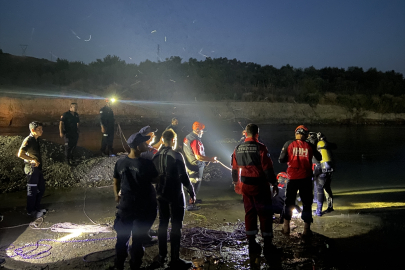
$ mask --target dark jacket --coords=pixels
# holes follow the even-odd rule
[[[171,149],[171,147],[162,147],[157,154],[153,157],[153,162],[158,171],[160,176],[160,180],[156,187],[158,199],[160,199],[183,206],[185,205],[185,200],[183,190],[183,185],[185,186],[190,196],[190,197],[194,197],[194,190],[192,185],[187,174],[183,156],[179,153]]]
[[[256,140],[252,138],[246,138],[244,142],[236,147],[232,156],[232,177],[234,182],[237,182],[239,177],[242,183],[252,185],[259,185],[270,182],[274,185],[278,182],[274,173],[273,164],[269,154],[266,146]]]

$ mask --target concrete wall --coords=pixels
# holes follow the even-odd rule
[[[312,123],[326,123],[330,124],[349,123],[365,124],[394,122],[403,124],[405,120],[405,114],[379,114],[367,111],[351,112],[342,107],[330,105],[318,105],[315,109],[305,104],[257,102],[210,102],[176,103],[117,102],[113,107],[117,121],[124,123],[139,122],[145,119],[160,121],[167,121],[175,116],[183,118],[188,118],[196,120],[204,118],[223,120],[247,119],[259,123],[281,123],[285,124]],[[99,122],[99,110],[104,104],[103,100],[82,99],[78,100],[51,98],[16,98],[0,97],[0,126],[24,126],[34,120],[42,121],[49,125],[58,124],[61,114],[68,110],[70,102],[77,102],[82,124],[95,125]]]

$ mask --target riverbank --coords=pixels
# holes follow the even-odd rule
[[[319,105],[312,107],[306,104],[290,103],[255,102],[170,102],[130,101],[122,100],[112,105],[117,122],[124,124],[131,124],[143,121],[156,122],[170,122],[171,117],[178,117],[186,121],[202,120],[203,119],[223,122],[248,121],[261,124],[363,124],[367,125],[382,124],[405,124],[405,113],[397,114],[384,114],[354,109],[350,110],[343,107],[332,105]],[[30,98],[0,97],[0,127],[9,127],[27,126],[30,121],[37,120],[43,122],[47,125],[58,125],[60,117],[68,109],[71,102],[77,102],[82,125],[99,125],[99,110],[105,103],[103,99],[87,98],[82,99],[72,98]]]

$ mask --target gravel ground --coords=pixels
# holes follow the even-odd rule
[[[95,186],[111,184],[112,180],[113,167],[118,157],[109,158],[99,157],[95,157],[93,153],[85,148],[77,147],[75,151],[74,156],[77,165],[71,167],[64,162],[64,146],[50,141],[41,140],[41,151],[43,166],[43,172],[47,187],[54,187],[59,188],[63,187],[82,186],[86,184],[90,186]],[[21,136],[0,136],[0,192],[2,193],[15,191],[25,189],[26,185],[26,177],[23,170],[24,164],[22,160],[16,156],[19,149],[24,138]]]
[[[71,167],[65,163],[64,146],[60,144],[41,139],[41,150],[43,165],[43,172],[47,187],[59,188],[74,187],[90,187],[110,185],[112,184],[114,165],[121,156],[113,157],[97,157],[90,151],[81,147],[77,147],[74,154],[76,165]],[[0,136],[0,193],[6,193],[26,189],[26,176],[24,173],[24,164],[22,160],[16,156],[24,138],[21,136]],[[209,181],[213,179],[223,178],[223,174],[220,169],[220,165],[216,164],[210,164],[205,171],[204,181]]]

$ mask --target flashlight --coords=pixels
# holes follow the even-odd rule
[[[111,98],[110,100],[113,104],[116,100],[115,98]]]

